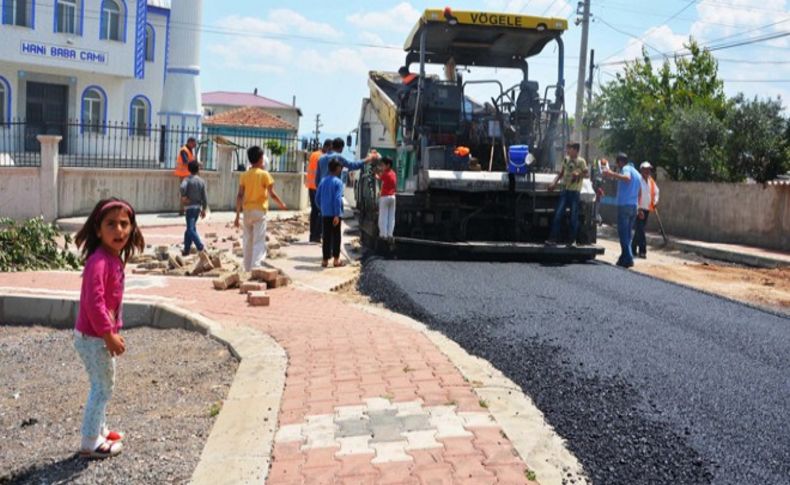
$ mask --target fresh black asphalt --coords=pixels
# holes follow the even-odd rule
[[[604,264],[548,265],[373,260],[365,263],[359,289],[396,310],[411,315],[447,335],[472,353],[488,360],[524,389],[563,438],[595,484],[790,484],[790,319]]]

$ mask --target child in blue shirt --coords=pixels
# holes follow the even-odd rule
[[[340,178],[343,166],[338,160],[333,159],[329,163],[329,176],[323,178],[318,186],[315,197],[320,209],[322,220],[322,248],[323,252],[322,267],[328,267],[330,257],[334,258],[333,267],[340,267],[346,264],[340,260],[341,234],[341,217],[343,213],[343,199],[344,185]]]

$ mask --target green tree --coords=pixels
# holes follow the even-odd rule
[[[693,138],[679,135],[672,125],[681,118],[678,110],[693,110],[693,115],[680,120],[688,124],[700,123],[694,130],[706,132],[713,139],[718,126],[713,120],[723,121],[728,110],[728,102],[723,90],[723,84],[717,74],[717,62],[710,52],[702,48],[693,39],[685,46],[689,53],[686,57],[677,56],[671,61],[666,58],[659,68],[655,68],[645,50],[642,58],[626,64],[624,71],[602,88],[601,93],[591,107],[588,116],[592,123],[606,129],[602,147],[609,152],[626,151],[634,161],[648,160],[666,169],[675,180],[685,180],[688,175],[695,180],[719,179],[722,174],[711,172],[717,164],[707,160],[700,162],[700,167],[690,167],[696,162],[678,154],[698,151]],[[673,140],[673,131],[677,135]]]
[[[672,148],[676,153],[673,165],[675,172],[676,178],[688,181],[730,181],[731,177],[727,163],[726,151],[724,147],[726,136],[726,126],[711,112],[700,106],[693,106],[688,108],[678,107],[674,109],[667,126]]]
[[[767,182],[790,170],[790,123],[782,117],[782,105],[779,99],[760,100],[756,97],[750,100],[740,94],[734,99],[733,108],[726,119],[729,132],[727,151],[732,170],[741,177],[748,176],[761,183]]]

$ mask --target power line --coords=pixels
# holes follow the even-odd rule
[[[557,0],[552,0],[552,1],[542,13],[541,16],[545,16],[548,11],[554,6]]]
[[[768,41],[790,36],[790,31],[771,34],[749,40],[730,43],[711,46],[711,45],[701,47],[711,52],[744,46]],[[670,52],[666,52],[659,56],[649,56],[648,59],[656,59],[662,57],[674,56],[677,57],[686,57],[692,54],[686,49],[686,53],[681,50]],[[632,61],[625,60],[620,61],[615,61],[607,63],[600,63],[599,66],[609,66],[625,64]]]
[[[378,44],[359,42],[335,41],[327,39],[297,34],[275,33],[265,33],[253,32],[246,30],[218,27],[202,24],[198,24],[187,22],[182,22],[171,20],[170,26],[177,26],[185,30],[202,32],[209,34],[241,37],[248,38],[261,38],[275,40],[297,40],[326,45],[362,47],[392,50],[404,50],[401,46],[382,44]],[[96,20],[101,20],[101,14],[100,10],[84,9],[83,19]],[[53,11],[55,6],[49,5],[37,5],[37,8],[48,8]],[[133,29],[127,29],[127,33],[134,32]]]
[[[654,50],[659,53],[662,53],[663,51],[649,44],[643,40],[639,37],[626,31],[620,29],[611,24],[599,16],[596,16],[595,19],[599,21],[614,31],[632,38],[638,41],[642,42],[642,44]]]
[[[734,10],[745,10],[760,11],[778,13],[786,13],[785,10],[776,9],[747,5],[743,5],[728,3],[720,1],[710,0],[700,0],[700,5],[705,4],[718,5],[722,7],[726,7],[730,8]]]
[[[668,18],[660,24],[665,24],[672,20],[681,14],[697,1],[695,0],[691,0],[682,8],[673,14]],[[602,62],[607,60],[613,57],[623,51],[628,47],[624,45],[624,47],[603,59],[602,58]],[[644,38],[647,34],[647,32],[641,36],[638,40],[644,44]]]

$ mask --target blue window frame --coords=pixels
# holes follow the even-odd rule
[[[135,136],[149,136],[151,129],[151,102],[145,95],[137,95],[132,98],[130,105],[129,120],[129,134]]]
[[[0,76],[0,126],[10,122],[11,114],[11,87],[9,82],[4,77]]]
[[[84,0],[55,0],[54,19],[54,33],[63,33],[82,36],[84,16]]]
[[[81,101],[81,132],[102,134],[106,134],[107,126],[106,113],[107,115],[107,97],[106,93],[101,87],[94,85],[90,85],[85,88],[82,94]]]
[[[147,22],[145,30],[145,62],[155,62],[155,31],[153,26]]]
[[[25,27],[34,28],[35,0],[2,0],[2,23],[8,25],[13,25]]]
[[[126,28],[127,12],[125,0],[103,0],[101,4],[100,17],[100,39],[105,40],[126,41]]]

